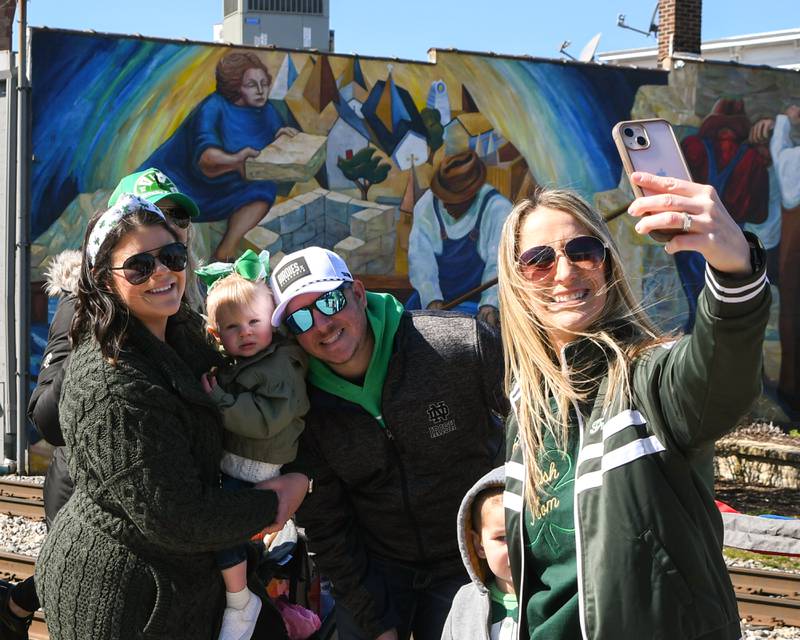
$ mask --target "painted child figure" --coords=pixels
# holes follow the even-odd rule
[[[471,581],[457,592],[443,630],[442,640],[512,640],[517,638],[518,607],[513,585],[506,541],[504,508],[502,499],[504,488],[504,469],[500,467],[489,472],[478,481],[463,498],[458,515],[458,539],[463,561]]]
[[[305,381],[307,359],[304,350],[273,331],[271,319],[275,304],[268,283],[268,252],[258,255],[248,249],[235,263],[213,263],[196,271],[209,288],[206,302],[208,330],[223,348],[227,358],[225,365],[218,370],[203,374],[201,381],[203,387],[221,411],[224,423],[222,469],[224,487],[234,489],[244,488],[279,475],[281,466],[295,459],[299,437],[304,427],[303,418],[309,407]],[[247,589],[246,547],[245,545],[216,554],[225,582],[227,603],[219,636],[220,640],[245,640],[251,638],[261,607],[261,599]]]

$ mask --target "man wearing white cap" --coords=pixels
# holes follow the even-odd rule
[[[296,462],[284,468],[307,475],[311,487],[297,514],[322,573],[331,579],[336,600],[337,631],[341,640],[409,638],[438,640],[455,592],[467,581],[455,536],[456,515],[461,498],[480,476],[491,469],[504,439],[497,416],[506,411],[502,391],[502,355],[499,337],[490,327],[470,317],[433,311],[405,312],[401,303],[390,295],[367,292],[338,255],[322,248],[312,247],[285,256],[273,271],[272,288],[276,301],[273,325],[284,324],[310,356],[308,381],[311,405]]]

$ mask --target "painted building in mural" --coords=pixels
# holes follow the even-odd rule
[[[463,297],[468,309],[491,319],[497,296],[492,285],[497,233],[512,204],[538,184],[574,188],[606,214],[645,307],[668,330],[688,325],[693,299],[682,272],[660,246],[636,235],[624,212],[632,197],[610,134],[614,122],[631,118],[662,117],[673,123],[697,179],[715,181],[740,224],[759,233],[772,254],[770,277],[779,294],[766,345],[768,382],[793,404],[800,403],[800,386],[794,387],[794,341],[800,342],[800,316],[791,315],[800,283],[790,266],[800,245],[791,213],[799,206],[791,187],[800,183],[797,145],[800,74],[785,70],[685,61],[670,72],[440,50],[430,63],[270,49],[257,49],[36,29],[32,37],[33,163],[32,178],[33,280],[40,280],[49,259],[63,249],[78,247],[89,215],[104,204],[121,175],[155,165],[201,205],[197,250],[202,258],[229,256],[247,247],[270,250],[274,261],[290,251],[317,243],[337,251],[370,285],[402,291],[418,306],[435,306]]]

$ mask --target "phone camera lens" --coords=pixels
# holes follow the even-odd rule
[[[623,128],[623,132],[626,137],[633,137],[634,133],[632,128],[628,127],[624,129]]]
[[[643,136],[638,136],[636,139],[637,144],[644,146],[647,144],[647,139]]]

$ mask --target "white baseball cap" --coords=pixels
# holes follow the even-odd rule
[[[286,307],[294,297],[311,292],[324,293],[337,288],[344,282],[353,282],[353,277],[344,261],[335,253],[323,248],[314,246],[290,253],[282,258],[274,270],[270,279],[271,288],[276,305],[272,318],[272,325],[278,327],[282,322]]]

